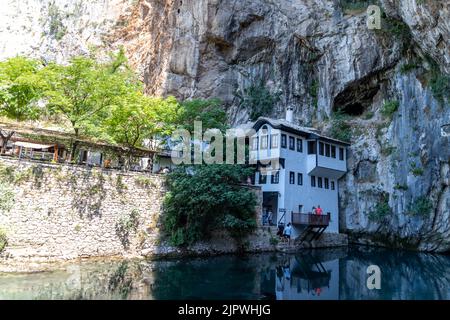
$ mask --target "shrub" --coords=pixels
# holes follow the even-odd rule
[[[61,12],[58,7],[55,3],[50,3],[48,8],[49,26],[49,34],[53,36],[56,40],[61,40],[67,32],[67,28],[64,26],[63,21],[62,23],[63,19]]]
[[[363,0],[340,0],[340,4],[343,11],[348,14],[355,13],[360,13],[365,11],[372,2],[373,1]]]
[[[401,74],[405,74],[409,73],[414,70],[418,68],[418,65],[415,63],[404,63],[400,68],[400,72]]]
[[[240,104],[249,111],[251,121],[252,120],[256,120],[258,117],[267,115],[271,112],[273,108],[280,98],[280,94],[272,94],[262,81],[253,84],[242,92],[239,92],[236,94],[240,100]]]
[[[6,232],[0,229],[0,253],[3,252],[3,251],[6,247],[8,243],[8,241],[7,237]]]
[[[433,208],[433,204],[432,204],[431,200],[424,196],[421,196],[411,203],[408,208],[407,213],[413,216],[425,217],[428,216]]]
[[[140,186],[143,187],[154,187],[155,185],[151,178],[142,176],[139,176],[135,178],[135,183]]]
[[[333,138],[344,141],[350,141],[352,136],[351,126],[347,122],[349,117],[346,115],[341,111],[338,111],[333,114],[333,117],[331,123],[331,127],[329,133]]]
[[[3,211],[7,212],[11,210],[13,206],[14,202],[15,195],[9,185],[0,181],[0,212]]]
[[[398,109],[400,105],[398,101],[394,100],[396,101],[389,101],[384,104],[381,110],[381,114],[386,118],[392,119],[394,113],[397,112]]]
[[[135,209],[133,209],[127,217],[123,217],[117,222],[115,227],[117,236],[119,237],[124,248],[128,248],[129,244],[129,236],[132,231],[136,232],[139,225],[139,211]]]
[[[270,245],[274,246],[278,245],[279,241],[279,239],[275,237],[272,236],[269,241]]]
[[[401,190],[405,191],[408,190],[408,186],[405,184],[399,184],[397,183],[394,187],[395,190]]]
[[[369,120],[373,118],[374,114],[375,113],[370,111],[366,113],[365,113],[363,118],[366,120]]]
[[[208,239],[213,230],[227,230],[239,242],[249,233],[256,228],[256,219],[255,212],[256,198],[253,192],[240,186],[241,181],[253,174],[253,170],[236,165],[197,165],[199,166],[181,167],[169,174],[167,182],[168,190],[164,203],[164,232],[168,234],[173,245],[180,246],[192,244],[198,241]]]
[[[390,155],[396,151],[398,149],[395,147],[390,145],[384,144],[382,144],[381,147],[381,154],[386,157]]]
[[[370,221],[376,222],[380,222],[382,221],[388,216],[392,213],[392,211],[389,205],[388,201],[388,197],[384,197],[381,202],[377,203],[373,210],[369,213],[368,217]]]
[[[429,84],[432,92],[434,96],[439,102],[444,103],[446,98],[448,99],[450,96],[450,76],[437,71],[433,71]]]
[[[313,99],[313,105],[316,110],[318,107],[318,103],[319,87],[319,83],[317,80],[313,80],[310,89],[310,95]]]
[[[418,167],[416,164],[417,163],[412,162],[410,165],[410,171],[413,175],[417,177],[418,176],[422,176],[424,172],[423,168]]]

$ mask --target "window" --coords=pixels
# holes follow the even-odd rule
[[[279,171],[278,171],[275,173],[272,172],[271,179],[271,183],[274,184],[278,184],[279,182]]]
[[[295,138],[293,137],[289,137],[289,149],[291,150],[295,150]]]
[[[318,181],[316,182],[318,182],[318,186],[319,188],[323,188],[322,179],[321,177],[318,177]]]
[[[339,160],[342,160],[343,162],[344,158],[344,148],[339,148]]]
[[[261,171],[259,174],[259,184],[266,184],[267,182],[267,175],[262,173]]]
[[[275,135],[271,135],[271,148],[274,149],[278,148],[279,145],[278,140],[279,140],[278,138],[278,134],[273,134]]]
[[[290,184],[295,184],[295,174],[294,172],[290,172],[289,179]]]
[[[316,185],[316,177],[315,176],[311,176],[311,187],[315,187]]]
[[[281,137],[281,146],[282,148],[286,148],[287,146],[287,138],[286,134],[282,134]]]
[[[302,144],[303,140],[302,139],[298,139],[297,137],[297,151],[299,152],[303,152],[303,142]]]
[[[329,144],[325,144],[325,155],[326,157],[330,157],[330,146]]]
[[[323,157],[324,153],[324,144],[323,142],[319,142],[319,155],[322,155]]]
[[[316,154],[316,141],[308,141],[308,154]]]
[[[324,178],[324,185],[325,189],[329,189],[329,179],[328,178]]]
[[[332,158],[336,158],[336,146],[333,146],[332,144],[331,149],[331,156]]]
[[[335,182],[333,181],[331,181],[331,190],[335,190]]]
[[[253,137],[252,140],[252,150],[258,150],[258,147],[259,137]]]
[[[262,136],[261,137],[261,149],[264,150],[268,148],[268,136],[266,135]]]
[[[297,176],[297,184],[299,185],[303,185],[303,175],[302,173],[298,173]]]

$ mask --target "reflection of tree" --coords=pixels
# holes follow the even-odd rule
[[[154,281],[152,288],[153,297],[158,300],[177,299],[201,299],[206,297],[208,299],[246,299],[250,298],[254,299],[259,297],[259,292],[255,292],[256,283],[257,276],[261,270],[254,259],[234,256],[219,257],[204,259],[190,259],[177,261],[169,264],[164,262],[155,262],[153,271]]]
[[[118,292],[122,299],[126,299],[128,296],[132,288],[132,279],[129,277],[127,277],[128,265],[128,261],[123,261],[115,271],[109,279],[109,283],[108,288],[109,292]]]
[[[5,279],[0,278],[0,298],[25,299],[80,300],[103,299],[125,299],[130,298],[131,294],[135,292],[135,288],[141,283],[143,278],[141,269],[139,264],[132,261],[125,262],[121,261],[109,261],[105,262],[92,262],[68,265],[66,268],[52,272],[12,275]],[[147,298],[144,296],[139,296],[139,291],[135,298]]]

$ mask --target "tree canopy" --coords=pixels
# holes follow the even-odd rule
[[[110,61],[102,63],[90,57],[73,57],[67,65],[52,63],[45,68],[44,73],[48,83],[48,90],[46,90],[47,107],[53,113],[63,116],[71,125],[76,136],[82,133],[87,134],[101,125],[101,121],[107,117],[109,110],[121,103],[121,99],[130,92],[142,91],[142,86],[126,66],[122,49],[118,54],[112,56]]]
[[[194,99],[181,102],[181,106],[178,112],[178,117],[176,121],[177,126],[184,128],[191,132],[193,131],[194,121],[201,121],[202,123],[203,130],[212,129],[220,129],[223,133],[227,128],[227,115],[225,111],[222,107],[222,102],[218,99]]]
[[[170,134],[170,125],[175,120],[178,107],[178,103],[175,98],[171,97],[165,99],[148,97],[139,92],[132,92],[127,94],[112,108],[110,116],[105,121],[106,130],[115,142],[132,147],[138,147],[143,146],[145,140],[156,135],[163,135]]]
[[[22,57],[16,57],[0,62],[0,115],[18,121],[35,120],[39,118],[43,109],[39,107],[38,103],[42,96],[45,88],[46,83],[40,73],[40,64],[38,61]]]
[[[197,165],[199,166],[180,167],[170,174],[168,180],[168,192],[164,204],[164,227],[166,232],[170,237],[172,243],[179,246],[192,244],[200,240],[208,239],[212,231],[219,229],[227,229],[236,240],[242,239],[244,235],[251,232],[256,226],[255,208],[256,200],[254,193],[250,190],[243,189],[240,183],[253,173],[253,169],[246,168],[236,165]]]
[[[53,115],[51,119],[64,127],[69,127],[76,137],[83,135],[101,140],[133,147],[143,146],[146,139],[150,139],[155,136],[169,136],[176,128],[184,128],[193,131],[194,121],[201,121],[204,129],[217,128],[223,131],[227,128],[227,116],[219,100],[215,99],[208,100],[196,99],[179,102],[173,97],[164,98],[145,96],[143,83],[137,79],[137,75],[128,67],[123,48],[116,53],[111,53],[109,59],[100,61],[91,56],[76,56],[63,65],[52,62],[44,66],[41,62],[23,57],[12,58],[0,63],[0,114],[17,121],[36,120],[43,114]],[[71,152],[72,158],[76,151],[76,144],[74,141]],[[0,132],[4,141],[9,138]]]

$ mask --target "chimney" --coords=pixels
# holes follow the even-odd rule
[[[286,121],[292,123],[293,123],[294,117],[294,110],[292,106],[288,106],[286,110]]]

